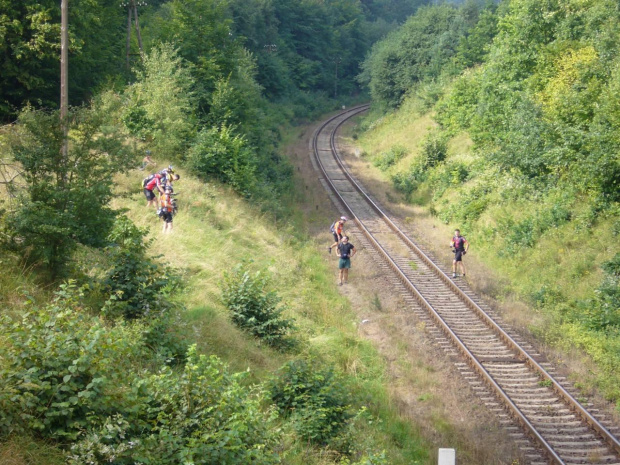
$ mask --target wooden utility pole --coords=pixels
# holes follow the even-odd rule
[[[61,84],[60,107],[60,114],[63,136],[62,154],[65,161],[68,156],[68,71],[68,0],[61,0]]]
[[[127,22],[126,52],[126,65],[129,70],[130,66],[131,46],[131,35],[132,15],[133,15],[139,49],[141,54],[143,51],[143,45],[142,41],[138,15],[138,6],[147,6],[147,2],[140,0],[124,0],[120,6],[122,7],[126,7],[128,11]]]
[[[139,25],[138,10],[137,5],[135,0],[132,0],[134,12],[135,24],[139,49],[142,54],[143,50],[143,46],[142,43],[140,27]],[[140,2],[140,5],[146,5],[146,2]]]

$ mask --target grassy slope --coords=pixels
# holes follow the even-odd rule
[[[291,357],[272,351],[246,336],[230,323],[226,310],[220,301],[219,283],[224,272],[243,260],[249,260],[256,269],[268,269],[273,279],[272,283],[287,306],[289,315],[295,318],[304,352],[320,354],[350,376],[358,393],[369,400],[371,413],[383,419],[383,428],[372,428],[359,435],[370,446],[387,451],[391,463],[413,463],[426,455],[418,440],[395,410],[391,409],[382,381],[385,369],[383,361],[369,343],[358,337],[356,323],[348,301],[338,294],[333,285],[333,274],[318,254],[319,248],[305,236],[304,224],[295,224],[295,219],[286,226],[276,224],[271,214],[258,212],[256,208],[221,185],[201,183],[181,172],[182,180],[176,185],[180,196],[181,211],[175,219],[174,234],[162,236],[153,211],[145,208],[143,194],[134,192],[135,174],[119,180],[119,190],[134,193],[118,202],[118,207],[129,208],[127,214],[137,225],[150,227],[154,238],[153,250],[164,254],[165,259],[184,272],[186,284],[182,300],[187,309],[188,338],[198,343],[203,351],[221,356],[235,370],[250,370],[255,381],[260,382],[269,376]],[[330,458],[294,443],[287,459],[288,463],[330,463]]]
[[[303,224],[296,218],[287,226],[277,225],[270,214],[262,213],[224,186],[202,183],[180,170],[181,178],[175,189],[180,193],[180,211],[175,220],[173,233],[163,237],[154,209],[145,209],[145,200],[139,186],[143,173],[136,170],[118,178],[117,196],[113,202],[114,207],[126,209],[126,213],[137,225],[149,228],[153,239],[152,251],[181,271],[186,285],[179,299],[186,309],[181,318],[187,339],[198,344],[201,351],[219,356],[236,371],[250,370],[250,381],[261,382],[268,378],[287,360],[295,356],[275,352],[248,337],[231,324],[220,300],[219,284],[223,273],[242,260],[253,261],[252,268],[267,268],[274,278],[272,283],[288,307],[288,314],[296,319],[302,352],[319,354],[342,370],[351,380],[355,390],[368,406],[370,414],[377,420],[372,425],[360,424],[358,434],[360,449],[385,450],[390,464],[425,463],[428,452],[407,422],[392,404],[385,386],[385,363],[370,344],[360,338],[349,302],[336,291],[333,285],[333,274],[316,251],[321,249],[305,236]],[[61,453],[53,447],[20,436],[0,446],[0,459],[10,456],[13,464],[62,464]],[[8,302],[14,312],[19,313],[22,289],[37,294],[40,300],[48,297],[48,291],[37,286],[34,275],[12,268],[14,273],[5,273],[0,283],[0,300]],[[333,463],[334,457],[297,442],[287,434],[283,450],[284,462],[293,464],[310,463],[324,464]]]
[[[484,234],[484,229],[497,227],[500,219],[511,218],[517,221],[529,215],[542,205],[553,205],[555,195],[558,199],[563,195],[561,186],[547,197],[533,201],[522,200],[501,195],[501,187],[485,195],[491,203],[477,220],[468,224],[449,224],[441,219],[453,203],[455,196],[467,196],[476,184],[493,185],[495,173],[488,169],[464,184],[455,184],[439,197],[433,198],[428,182],[422,183],[407,202],[398,194],[387,195],[388,200],[403,204],[408,203],[418,205],[417,218],[422,218],[430,239],[437,245],[438,230],[445,243],[455,227],[460,227],[472,244],[472,251],[477,257],[468,256],[468,262],[477,262],[470,279],[477,288],[486,291],[501,302],[511,304],[513,320],[526,326],[543,340],[574,359],[571,367],[581,372],[577,377],[578,384],[585,388],[599,387],[606,397],[620,405],[620,338],[605,338],[563,318],[564,301],[592,298],[603,277],[599,264],[612,258],[617,249],[617,239],[613,235],[613,219],[591,217],[587,204],[580,205],[579,200],[571,205],[573,221],[548,229],[532,247],[524,247],[515,254],[504,256],[498,255],[509,232],[492,237]],[[430,115],[418,112],[414,101],[409,100],[399,111],[378,119],[371,115],[350,131],[355,134],[367,160],[371,161],[374,157],[396,145],[406,147],[408,155],[383,173],[367,164],[374,177],[388,184],[390,175],[406,170],[420,153],[420,146],[425,135],[435,126]],[[472,143],[465,133],[450,139],[447,164],[459,161],[471,166],[481,165],[472,151]],[[542,306],[536,299],[542,292],[552,296]],[[489,278],[484,274],[492,274],[495,278]],[[576,354],[575,346],[582,350]],[[436,216],[428,214],[433,209]],[[519,303],[526,302],[528,308]]]

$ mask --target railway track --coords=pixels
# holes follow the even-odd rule
[[[522,432],[518,441],[526,459],[533,465],[549,463],[570,465],[577,464],[620,464],[620,442],[612,425],[596,418],[597,411],[588,405],[583,405],[570,393],[575,391],[561,379],[553,376],[553,367],[529,345],[523,342],[509,330],[502,329],[501,319],[484,307],[466,285],[457,284],[433,261],[432,257],[413,241],[364,191],[348,171],[339,156],[335,140],[336,131],[345,121],[369,108],[362,105],[343,112],[324,122],[316,131],[312,141],[314,161],[322,176],[323,184],[332,191],[332,198],[353,219],[366,244],[373,248],[382,266],[389,269],[397,279],[405,302],[415,301],[420,315],[432,321],[435,337],[449,354],[459,354],[457,366],[469,381],[478,395],[502,417],[510,416],[509,423],[518,424]]]

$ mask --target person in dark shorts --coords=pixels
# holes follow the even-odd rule
[[[164,191],[160,198],[160,215],[164,222],[162,232],[164,233],[172,231],[173,223],[172,225],[173,217],[173,207],[171,195],[172,191],[172,187],[167,186]]]
[[[166,181],[165,177],[158,173],[145,178],[143,181],[144,194],[145,194],[147,201],[147,207],[152,206],[156,207],[156,196],[154,190],[156,187],[160,194],[164,194],[164,186]]]
[[[346,235],[342,237],[341,242],[337,245],[338,249],[339,261],[339,285],[342,286],[343,284],[348,282],[348,272],[351,266],[351,258],[355,255],[356,251],[355,247],[349,242],[349,238]]]
[[[333,235],[334,239],[334,243],[328,246],[328,253],[332,254],[331,253],[333,248],[337,246],[343,238],[344,230],[344,225],[348,219],[343,215],[340,219],[333,223],[331,227],[330,226],[330,231]]]
[[[450,244],[450,248],[451,246],[455,255],[453,262],[453,278],[457,277],[456,271],[457,267],[457,263],[460,264],[460,268],[463,276],[465,276],[466,272],[464,264],[462,258],[466,254],[469,247],[468,241],[460,234],[460,230],[456,229],[453,237]]]

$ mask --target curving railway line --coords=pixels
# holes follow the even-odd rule
[[[315,132],[312,142],[313,154],[323,182],[332,192],[332,199],[350,215],[368,245],[372,246],[383,266],[389,269],[398,280],[406,302],[416,300],[418,310],[430,319],[448,354],[458,354],[459,367],[474,389],[487,405],[497,405],[496,411],[500,417],[507,417],[510,425],[518,424],[522,439],[517,441],[530,464],[620,464],[620,440],[610,430],[612,426],[595,417],[597,411],[589,406],[584,406],[570,393],[575,391],[560,378],[553,376],[553,368],[530,346],[521,342],[517,336],[502,328],[501,319],[478,303],[476,296],[464,286],[456,284],[421,247],[416,244],[364,191],[347,170],[339,156],[335,140],[336,131],[346,120],[368,109],[366,104],[343,112],[324,122]]]

